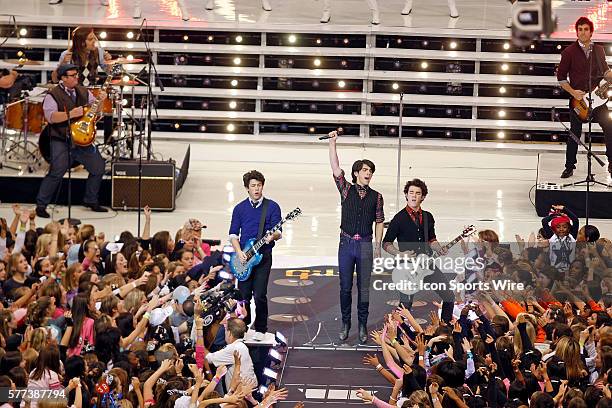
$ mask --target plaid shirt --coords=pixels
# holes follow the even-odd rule
[[[334,176],[334,180],[339,191],[341,195],[341,202],[344,202],[348,195],[350,189],[353,184],[349,183],[345,177],[344,169],[339,177]],[[378,193],[376,209],[376,216],[375,223],[381,223],[385,221],[384,213],[384,204],[382,194]],[[361,186],[355,183],[355,186],[361,199],[365,197],[369,188],[368,186]]]

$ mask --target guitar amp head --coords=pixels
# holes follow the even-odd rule
[[[176,190],[175,186],[176,178],[176,171],[174,162],[162,161],[142,161],[142,172],[140,189],[141,193],[141,207],[149,206],[152,210],[173,211],[175,207]],[[139,174],[139,160],[133,160],[112,162],[111,166],[112,186],[112,202],[111,207],[116,210],[138,210]]]

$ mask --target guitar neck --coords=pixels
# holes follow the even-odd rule
[[[266,242],[265,240],[265,236],[264,236],[255,243],[252,248],[254,252],[258,251]],[[280,229],[282,225],[286,222],[286,219],[283,219],[277,223],[269,232],[270,233],[265,235],[273,234]]]

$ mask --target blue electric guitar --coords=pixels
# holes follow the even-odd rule
[[[298,217],[303,211],[298,207],[288,214],[270,230],[266,232],[262,238],[258,240],[255,238],[248,240],[242,250],[245,254],[247,258],[245,263],[241,262],[236,252],[231,254],[229,263],[231,271],[238,281],[245,281],[250,277],[252,269],[261,262],[262,256],[258,251],[266,242],[266,237],[272,235],[281,228],[283,224]]]

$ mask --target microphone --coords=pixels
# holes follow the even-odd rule
[[[336,130],[338,136],[342,135],[344,132],[343,128],[342,127],[338,127]],[[328,135],[327,135],[317,138],[320,140],[324,140],[331,139],[332,137]]]
[[[14,32],[16,35],[17,39],[21,39],[21,37],[18,26],[17,25],[15,15],[11,16],[11,17],[13,21],[13,28]]]
[[[139,41],[142,35],[142,29],[144,24],[146,20],[146,18],[143,18],[138,30],[138,33],[136,37],[135,41]]]

